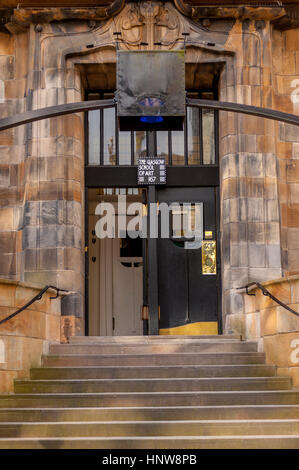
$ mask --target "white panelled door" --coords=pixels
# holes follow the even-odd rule
[[[142,258],[138,257],[120,257],[120,239],[113,239],[113,246],[113,299],[112,313],[113,321],[113,335],[118,336],[143,335],[143,323],[141,319],[141,308],[143,301],[143,277]]]

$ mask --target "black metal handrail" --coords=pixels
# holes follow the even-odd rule
[[[50,288],[56,290],[56,296],[52,297],[49,298],[51,299],[55,299],[59,296],[59,292],[68,292],[67,290],[58,288],[56,286],[48,285],[47,285],[34,297],[28,302],[23,306],[20,308],[15,312],[0,321],[0,325],[8,321],[26,309],[35,302],[41,299],[45,292]]]
[[[238,290],[242,289],[246,289],[246,294],[250,296],[254,296],[257,294],[252,294],[248,292],[248,288],[254,285],[255,285],[264,293],[262,294],[269,297],[273,300],[278,304],[290,312],[299,317],[299,313],[294,310],[288,306],[278,299],[273,295],[263,286],[258,282],[254,282],[250,283],[245,286],[237,288]]]

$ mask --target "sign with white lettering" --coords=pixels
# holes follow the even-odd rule
[[[137,181],[139,185],[157,185],[166,184],[166,162],[165,158],[153,157],[147,157],[145,158],[140,158],[138,162],[138,179]]]

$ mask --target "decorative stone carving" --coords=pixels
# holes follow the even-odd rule
[[[184,26],[185,21],[179,21],[181,20],[180,16],[177,11],[173,8],[169,8],[169,5],[164,6],[166,7],[160,9],[159,14],[157,17],[156,26],[157,24],[157,32],[159,37],[159,41],[162,45],[169,46],[174,44],[177,40],[176,38],[182,40],[182,30]]]
[[[154,43],[160,43],[168,48],[182,42],[182,37],[181,33],[186,29],[188,21],[181,15],[171,3],[151,2],[141,2],[137,4],[129,4],[115,20],[116,27],[122,32],[120,48],[131,48],[131,46],[141,45],[141,43],[146,43],[148,49],[154,49],[158,46]]]
[[[183,38],[182,33],[189,33],[187,44],[205,46],[209,47],[209,41],[217,51],[217,45],[219,45],[221,50],[234,23],[233,20],[216,21],[217,26],[215,31],[215,22],[211,24],[211,28],[203,27],[181,14],[172,2],[168,2],[146,1],[148,2],[132,3],[127,4],[118,16],[108,21],[105,25],[98,28],[94,31],[97,37],[95,47],[104,43],[114,45],[115,39],[113,33],[118,32],[122,32],[119,41],[119,48],[124,49],[131,49],[137,46],[142,46],[143,49],[156,49],[160,47],[164,49],[182,48],[183,44]]]
[[[120,28],[121,33],[122,31],[122,40],[131,45],[137,45],[141,43],[143,39],[142,36],[142,31],[145,24],[144,18],[141,14],[140,9],[137,4],[132,4],[127,10],[127,15],[121,15],[122,17],[119,22]]]
[[[82,23],[79,30],[78,25],[66,32],[58,33],[52,28],[51,24],[44,25],[41,41],[41,60],[43,69],[52,68],[64,69],[67,58],[78,56],[80,63],[89,63],[91,55],[96,63],[103,60],[94,58],[96,53],[111,48],[111,54],[118,47],[125,50],[140,49],[160,49],[167,50],[183,48],[183,33],[188,33],[187,42],[187,47],[194,46],[219,58],[219,54],[232,54],[234,49],[226,47],[229,34],[234,24],[234,20],[212,20],[210,25],[204,26],[199,22],[195,22],[180,13],[172,2],[150,1],[135,3],[127,3],[121,12],[113,18],[101,23],[96,27],[91,28],[86,24]],[[116,40],[115,32],[121,32],[120,37]],[[68,34],[73,35],[70,43]]]

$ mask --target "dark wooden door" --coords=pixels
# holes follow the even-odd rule
[[[162,238],[160,231],[158,241],[158,290],[160,310],[160,329],[168,329],[190,324],[211,322],[210,327],[218,320],[217,274],[203,274],[202,265],[202,245],[201,241],[191,242],[183,239]],[[169,204],[173,203],[186,204],[196,204],[202,212],[202,238],[217,241],[216,210],[216,189],[212,187],[199,187],[172,188],[166,187],[157,190],[157,199],[160,203],[165,202]],[[213,329],[203,329],[203,331],[213,331]]]

